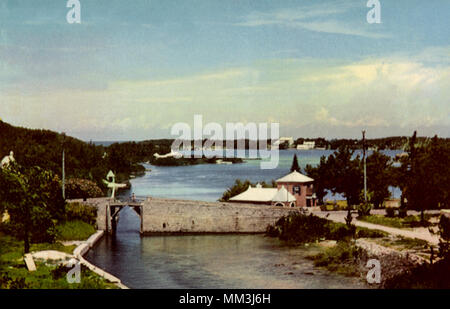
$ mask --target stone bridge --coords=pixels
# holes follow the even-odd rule
[[[97,207],[97,223],[98,229],[108,232],[114,231],[119,217],[119,213],[122,208],[128,206],[135,210],[141,220],[140,229],[141,234],[168,233],[264,233],[269,224],[273,224],[281,217],[292,211],[298,211],[298,208],[284,208],[265,205],[260,205],[182,200],[148,197],[140,201],[134,202],[113,200],[106,198],[89,199],[83,202]]]

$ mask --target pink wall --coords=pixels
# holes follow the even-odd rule
[[[277,184],[277,188],[280,189],[283,185],[296,199],[297,208],[298,207],[305,207],[307,204],[306,200],[307,194],[307,190],[312,192],[312,188],[308,189],[308,188],[307,184],[299,183],[279,182]],[[300,194],[294,193],[294,186],[300,186]],[[316,203],[314,199],[314,205],[311,206],[315,206]]]

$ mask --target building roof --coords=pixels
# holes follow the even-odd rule
[[[289,182],[300,183],[311,182],[315,180],[311,178],[300,173],[296,171],[295,171],[275,181],[278,183],[279,182]]]
[[[271,202],[273,197],[275,196],[279,189],[275,188],[263,188],[260,186],[253,187],[249,186],[249,188],[245,191],[231,198],[230,197],[230,201],[234,201],[257,202]]]
[[[296,201],[296,199],[283,185],[282,188],[279,190],[278,191],[272,199],[272,201],[277,202],[291,202]]]
[[[250,187],[242,193],[230,198],[230,201],[255,202],[287,202],[285,201],[291,202],[296,201],[296,198],[290,193],[288,191],[283,185],[281,189],[273,188],[262,188],[259,184],[255,187],[248,186]]]

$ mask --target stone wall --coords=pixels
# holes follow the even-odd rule
[[[180,200],[153,198],[149,198],[144,202],[143,213],[143,233],[175,233],[179,232],[190,233],[260,233],[265,232],[268,225],[276,222],[281,216],[286,215],[291,211],[299,211],[289,208],[285,208],[263,205],[257,205],[230,203],[214,202],[207,202]]]
[[[154,198],[147,198],[143,203],[143,218],[142,233],[200,233],[261,233],[265,232],[268,225],[273,224],[282,216],[286,215],[292,211],[299,211],[298,208],[285,208],[266,205],[241,204],[237,203],[208,202]],[[97,207],[97,228],[100,230],[106,230],[107,224],[110,231],[111,226],[108,222],[109,214],[109,198],[97,198],[95,199],[88,199],[85,203]],[[82,200],[72,200],[74,201],[83,202]]]

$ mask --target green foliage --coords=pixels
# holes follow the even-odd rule
[[[67,203],[66,206],[66,220],[69,221],[79,220],[89,224],[91,225],[95,225],[97,217],[97,208],[93,206],[80,203],[75,202],[77,203]]]
[[[349,242],[343,242],[339,241],[336,246],[327,249],[319,254],[307,257],[313,260],[316,267],[323,267],[331,271],[339,273],[348,276],[358,276],[359,274],[356,267],[358,260],[362,253],[362,249],[359,248]]]
[[[372,205],[369,203],[363,203],[365,202],[359,204],[357,208],[358,213],[358,217],[361,217],[370,215],[370,212],[372,208]]]
[[[395,208],[389,207],[388,206],[385,210],[386,212],[386,217],[391,218],[395,217]]]
[[[450,219],[448,216],[442,215],[441,216],[439,223],[439,233],[440,237],[439,244],[439,256],[449,261],[450,259]]]
[[[379,152],[375,150],[367,159],[367,185],[370,196],[369,201],[374,204],[375,208],[380,208],[384,200],[390,196],[389,186],[393,184],[391,181],[392,167],[392,161],[390,157]]]
[[[450,145],[440,140],[436,136],[427,143],[423,143],[418,147],[416,131],[409,142],[408,152],[408,156],[402,160],[402,165],[397,172],[401,175],[397,177],[403,181],[403,191],[408,201],[407,205],[409,209],[418,210],[422,212],[422,219],[424,210],[429,209],[447,208],[450,207],[450,165],[447,163],[450,162]]]
[[[432,264],[425,263],[409,271],[388,279],[385,284],[385,288],[390,289],[450,289],[450,263],[449,259],[444,259]]]
[[[103,192],[95,182],[85,179],[81,179],[71,178],[66,182],[65,187],[66,199],[78,199],[82,198],[83,199],[101,197],[103,196]]]
[[[69,240],[85,240],[96,231],[94,226],[82,221],[78,220],[68,221],[60,223],[56,227],[57,235],[57,239],[66,241]]]
[[[363,185],[363,175],[359,156],[353,157],[354,151],[348,147],[343,145],[334,153],[327,158],[322,157],[318,166],[314,167],[308,165],[305,169],[307,175],[315,179],[315,188],[319,201],[323,201],[327,189],[333,193],[339,193],[344,195],[347,200],[348,205],[358,205],[360,201],[360,191]]]
[[[353,237],[355,233],[355,227],[353,226],[349,228],[345,224],[335,223],[311,214],[309,215],[294,212],[289,215],[280,218],[274,225],[270,225],[267,230],[267,235],[273,237],[277,237],[285,241],[296,243],[302,243],[313,242],[325,239],[329,239],[340,240]]]
[[[16,163],[12,163],[6,168],[0,170],[0,201],[5,205],[10,217],[10,224],[14,227],[13,232],[24,240],[25,252],[29,251],[29,242],[52,242],[55,237],[55,221],[64,216],[64,204],[59,187],[59,181],[52,172],[44,170],[38,167],[34,167],[25,169]]]
[[[255,187],[256,185],[248,180],[242,181],[240,179],[236,179],[234,185],[225,191],[219,201],[224,202],[229,201],[230,198],[239,194],[247,190],[249,186]],[[260,183],[262,187],[267,188],[277,187],[275,181],[272,181],[271,185],[264,182]]]

